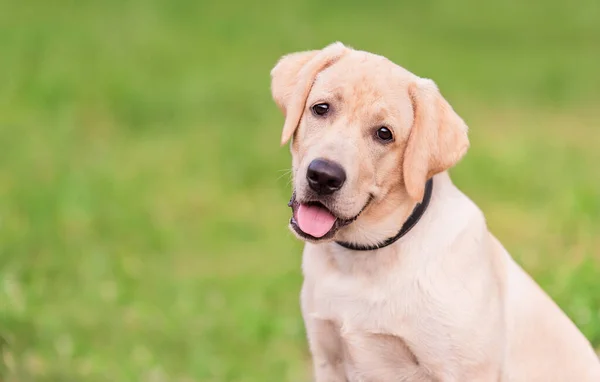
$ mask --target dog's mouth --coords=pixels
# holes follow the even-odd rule
[[[372,200],[372,196],[358,214],[351,218],[347,219],[336,216],[333,212],[322,203],[318,201],[311,201],[301,202],[296,199],[296,194],[293,193],[288,206],[292,208],[292,216],[290,220],[290,225],[295,232],[302,238],[313,241],[318,241],[332,238],[339,229],[350,224],[356,220],[369,204]]]

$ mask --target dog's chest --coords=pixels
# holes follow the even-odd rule
[[[320,321],[329,323],[339,340],[340,345],[338,357],[342,360],[348,381],[432,381],[426,372],[418,353],[419,348],[413,343],[417,329],[412,312],[421,305],[418,297],[419,291],[415,288],[412,277],[391,277],[380,275],[374,278],[367,275],[353,276],[337,272],[329,272],[318,279],[314,279],[313,293],[307,319]]]
[[[418,288],[414,273],[392,266],[369,269],[375,261],[361,261],[360,255],[350,258],[344,257],[327,259],[326,256],[309,254],[305,258],[305,281],[313,292],[310,298],[311,312],[316,316],[334,322],[346,332],[361,332],[387,334],[397,333],[398,328],[410,324],[406,321],[415,307],[419,305],[421,291]],[[335,260],[335,267],[329,265]]]

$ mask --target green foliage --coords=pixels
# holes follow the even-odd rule
[[[472,150],[452,174],[457,184],[483,208],[493,232],[566,311],[596,346],[600,346],[600,200],[598,111],[600,24],[597,0],[529,2],[421,1],[417,2],[311,1],[216,2],[183,0],[23,1],[0,0],[0,365],[0,380],[11,382],[52,381],[301,381],[309,378],[308,357],[298,305],[301,245],[287,230],[289,186],[289,153],[278,145],[282,118],[269,96],[269,71],[281,55],[298,50],[319,48],[335,40],[387,56],[421,76],[433,78],[471,128]]]

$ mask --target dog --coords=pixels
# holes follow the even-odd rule
[[[291,53],[280,58],[271,72],[271,96],[285,117],[281,145],[291,142],[293,188],[290,228],[305,243],[302,264],[304,280],[301,292],[301,308],[317,382],[373,381],[514,382],[600,382],[600,363],[590,343],[550,297],[529,277],[488,230],[481,210],[453,184],[447,171],[460,161],[469,148],[468,127],[443,96],[434,81],[419,77],[382,56],[351,48],[338,41],[319,50]]]

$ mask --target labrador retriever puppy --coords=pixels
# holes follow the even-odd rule
[[[487,228],[483,214],[474,203],[453,184],[447,172],[464,156],[469,146],[466,125],[440,93],[434,82],[417,76],[381,56],[353,49],[338,42],[319,50],[294,53],[282,57],[271,72],[273,98],[285,117],[281,143],[291,142],[293,184],[291,230],[306,243],[303,255],[304,282],[301,294],[301,305],[314,365],[316,382],[376,381],[600,382],[600,364],[589,342],[559,308],[517,264]]]

